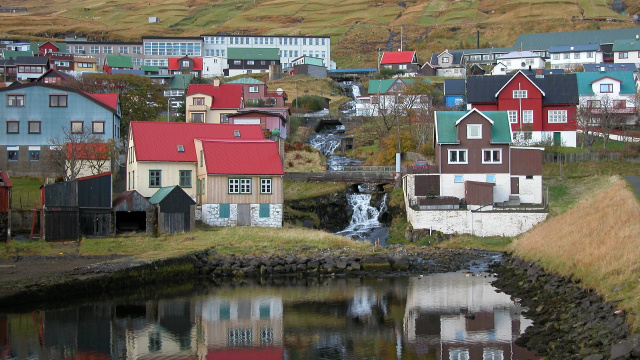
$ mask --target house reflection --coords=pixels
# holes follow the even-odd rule
[[[445,273],[410,279],[404,321],[404,332],[406,344],[417,352],[430,355],[437,359],[465,360],[470,359],[482,359],[487,360],[534,359],[538,358],[532,352],[514,345],[515,341],[531,322],[522,316],[522,307],[505,294],[496,292],[490,283],[491,279],[484,276],[456,273]]]

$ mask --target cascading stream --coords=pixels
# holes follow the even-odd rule
[[[383,236],[378,237],[372,236],[379,230],[384,228],[384,224],[379,222],[379,215],[387,211],[386,200],[387,194],[384,195],[379,209],[371,205],[371,194],[356,193],[347,195],[347,200],[349,205],[353,210],[353,214],[349,225],[343,230],[337,233],[354,239],[371,240],[384,240],[387,234],[384,232]]]

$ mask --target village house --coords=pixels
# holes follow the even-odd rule
[[[621,39],[615,41],[613,47],[614,59],[614,63],[631,63],[640,66],[640,40],[637,35],[635,39]]]
[[[599,44],[584,44],[580,45],[564,45],[552,46],[549,50],[550,64],[552,69],[563,69],[575,71],[585,64],[599,63],[603,62],[604,56],[603,52]]]
[[[203,58],[185,56],[180,58],[169,58],[169,64],[168,69],[170,74],[192,74],[196,77],[201,77],[203,70]]]
[[[383,53],[380,63],[380,67],[402,73],[408,76],[416,76],[420,71],[421,67],[418,62],[417,53],[416,51],[398,51],[396,52],[387,52]]]
[[[112,74],[116,70],[133,70],[133,64],[131,56],[121,55],[107,55],[104,64],[103,69],[105,73]]]
[[[506,72],[517,70],[534,69],[543,69],[545,66],[545,60],[539,55],[535,53],[528,51],[515,51],[507,54],[501,55],[496,57],[497,61],[505,65],[506,69]]]
[[[185,99],[186,109],[186,121],[197,123],[228,123],[227,115],[236,112],[244,106],[243,92],[244,86],[241,84],[220,84],[219,79],[215,79],[213,84],[190,84],[187,91]]]
[[[34,81],[46,72],[50,67],[50,63],[49,58],[45,57],[23,57],[21,56],[16,58],[15,63],[16,69],[16,74],[17,80],[22,81]]]
[[[269,72],[270,66],[274,66],[281,65],[280,60],[281,57],[277,48],[229,48],[227,56],[227,67],[224,71],[224,75],[230,77],[242,74],[259,73],[265,73]]]
[[[541,70],[537,70],[541,74],[527,75],[520,71],[514,75],[472,76],[467,78],[467,109],[477,108],[482,111],[507,111],[514,136],[514,140],[524,144],[538,143],[548,141],[570,147],[575,147],[577,142],[576,107],[578,103],[578,96],[576,74],[563,74],[543,75]]]
[[[403,186],[408,219],[414,229],[428,229],[449,233],[468,233],[480,236],[513,236],[526,231],[547,217],[543,204],[542,183],[542,148],[513,146],[509,114],[505,111],[481,111],[473,109],[469,111],[436,111],[435,116],[434,140],[436,165],[425,169],[416,169],[403,177]]]
[[[378,116],[382,114],[387,115],[394,113],[401,114],[405,114],[408,109],[428,109],[431,105],[431,99],[425,94],[409,94],[411,87],[416,85],[415,81],[423,81],[409,78],[394,78],[396,79],[374,80],[369,80],[368,95],[356,97],[356,116]]]
[[[226,84],[239,84],[243,85],[242,96],[244,100],[244,106],[250,107],[260,105],[260,107],[287,107],[286,102],[288,99],[288,94],[281,89],[277,89],[276,91],[268,91],[268,87],[265,81],[261,81],[247,76],[224,83]]]
[[[616,119],[609,119],[617,123],[611,125],[631,125],[636,124],[638,119],[636,111],[637,92],[636,81],[632,72],[626,71],[603,71],[599,72],[590,72],[576,73],[577,82],[579,97],[579,107],[587,109],[591,117],[590,120],[595,126],[601,123],[600,118],[606,114],[613,115]]]
[[[432,55],[430,63],[436,70],[436,76],[451,77],[466,77],[466,68],[463,63],[463,53],[460,51],[449,51],[448,49],[442,52]]]

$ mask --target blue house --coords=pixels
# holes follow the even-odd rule
[[[64,139],[76,134],[80,135],[85,134],[102,141],[113,140],[118,141],[120,137],[120,126],[121,112],[118,94],[92,94],[61,86],[36,82],[14,85],[0,89],[0,121],[1,125],[0,129],[5,135],[0,138],[0,169],[11,171],[14,175],[41,176],[51,176],[51,170],[45,160],[46,152],[60,150],[50,142],[53,138]]]
[[[444,79],[444,103],[446,107],[455,108],[459,108],[466,104],[466,79]]]

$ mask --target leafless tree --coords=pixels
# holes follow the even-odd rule
[[[108,165],[112,164],[119,154],[119,150],[116,141],[112,139],[106,140],[96,134],[92,133],[90,128],[86,127],[81,131],[63,127],[61,135],[48,139],[52,149],[44,154],[43,159],[48,165],[50,170],[59,178],[66,180],[71,180],[75,179],[83,172],[93,175],[96,175],[104,172]]]
[[[581,103],[576,112],[576,122],[578,130],[582,133],[581,144],[581,148],[583,149],[586,147],[589,153],[591,153],[593,147],[594,137],[597,131],[597,122],[594,120],[592,112],[594,103],[584,101]]]
[[[625,125],[627,116],[623,111],[627,107],[622,108],[618,105],[620,100],[615,100],[607,96],[603,96],[593,102],[591,107],[586,106],[592,110],[593,117],[599,127],[603,140],[603,147],[606,149],[607,144],[614,129],[621,127]]]

